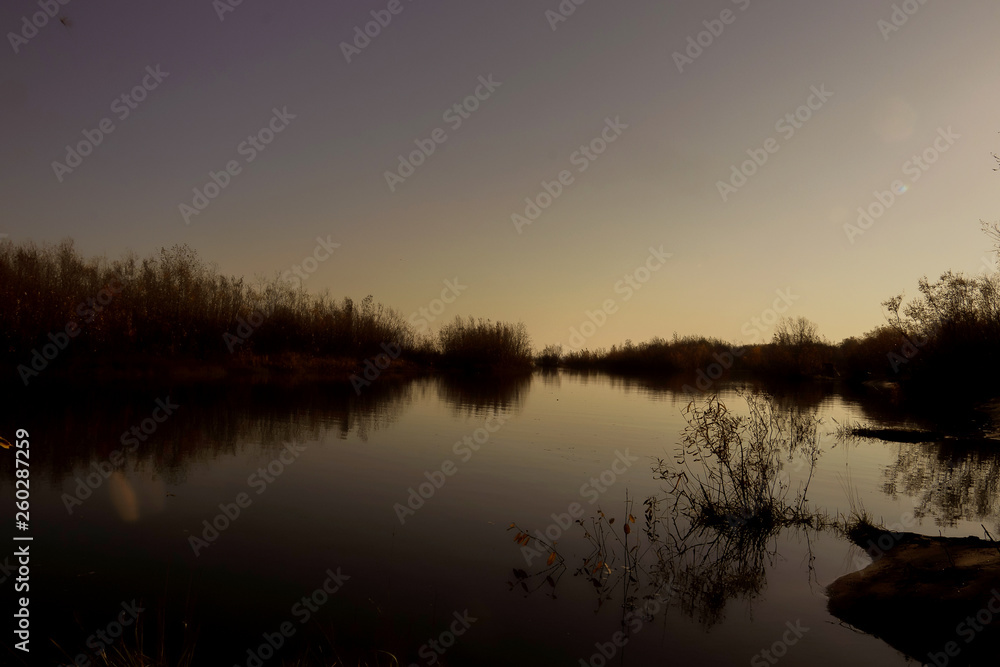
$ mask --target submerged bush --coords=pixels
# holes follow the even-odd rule
[[[661,461],[657,471],[661,478],[673,484],[674,506],[696,526],[722,527],[731,526],[753,526],[766,533],[783,525],[812,522],[812,516],[803,512],[809,481],[820,451],[818,441],[818,419],[807,413],[779,414],[769,396],[756,392],[740,392],[749,409],[749,416],[736,415],[714,396],[701,406],[691,402],[683,412],[687,421],[677,456],[677,468]],[[797,455],[809,463],[809,476],[794,501],[789,501],[790,480],[782,471],[785,457],[789,459]]]

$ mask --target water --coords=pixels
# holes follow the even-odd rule
[[[121,610],[135,599],[147,653],[154,653],[162,631],[174,656],[184,637],[194,647],[195,665],[277,665],[308,649],[332,665],[336,655],[353,664],[404,664],[487,665],[601,665],[609,652],[608,664],[772,664],[759,652],[774,649],[784,665],[916,664],[879,640],[846,628],[826,611],[825,585],[869,562],[860,550],[830,533],[787,530],[758,550],[761,578],[705,596],[716,562],[657,591],[642,577],[647,616],[630,617],[631,636],[622,648],[614,644],[623,620],[621,587],[601,591],[573,572],[588,551],[581,527],[560,528],[557,522],[578,503],[586,519],[601,511],[623,523],[626,494],[635,501],[633,538],[641,533],[643,499],[664,490],[651,471],[657,459],[672,460],[691,396],[674,387],[564,372],[516,379],[465,381],[436,378],[395,385],[375,383],[358,396],[349,388],[239,383],[105,392],[97,387],[36,396],[9,411],[2,424],[4,436],[24,427],[31,435],[32,645],[37,664],[71,663],[81,653],[91,660]],[[779,409],[813,412],[821,419],[821,454],[807,501],[830,514],[849,512],[852,493],[876,519],[929,535],[982,535],[981,523],[997,531],[998,456],[944,446],[836,441],[834,421],[914,425],[884,397],[842,395],[831,385],[812,385],[775,393]],[[572,568],[545,581],[545,555],[527,564],[510,523],[527,530],[551,531]],[[157,398],[180,406],[129,452],[108,479],[93,474],[122,446],[122,436],[154,415]],[[734,384],[718,386],[720,398],[736,411],[746,411]],[[122,640],[107,635],[109,651],[136,641],[133,623]],[[418,509],[402,509],[421,484],[426,495]],[[786,465],[795,488],[807,471]],[[3,456],[4,480],[12,479],[10,456]],[[0,497],[13,498],[13,485],[5,480]],[[265,637],[282,646],[272,657]],[[79,486],[90,475],[92,494]],[[205,520],[224,529],[206,532]]]

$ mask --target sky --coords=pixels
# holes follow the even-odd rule
[[[949,269],[975,272],[989,263],[991,244],[979,224],[1000,219],[995,151],[1000,152],[1000,66],[995,47],[1000,4],[988,0],[696,1],[509,0],[245,1],[69,2],[44,12],[46,1],[9,0],[0,6],[0,121],[0,232],[16,241],[55,242],[71,237],[84,255],[148,254],[186,243],[226,274],[273,277],[298,267],[306,290],[359,299],[369,294],[432,331],[458,315],[525,322],[535,346],[598,347],[661,336],[706,335],[743,343],[769,339],[774,314],[810,318],[830,341],[864,333],[885,321],[881,302]]]

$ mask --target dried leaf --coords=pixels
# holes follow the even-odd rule
[[[624,528],[624,532],[626,535],[630,534],[631,530],[629,525],[625,523]]]
[[[552,552],[547,560],[547,565],[551,565],[554,563],[557,558],[557,556],[556,552]]]

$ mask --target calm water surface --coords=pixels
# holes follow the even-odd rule
[[[186,635],[195,642],[195,665],[277,665],[307,645],[327,658],[394,664],[384,650],[411,664],[484,665],[599,665],[623,624],[621,587],[600,591],[573,570],[589,552],[580,526],[559,535],[559,551],[575,566],[546,582],[544,557],[528,565],[507,526],[544,530],[577,502],[588,518],[599,511],[623,521],[626,495],[637,500],[632,512],[641,521],[642,499],[665,491],[651,471],[657,459],[671,460],[685,422],[681,410],[700,395],[597,375],[558,373],[528,378],[469,382],[438,378],[370,388],[358,397],[348,388],[260,385],[74,392],[33,398],[4,417],[5,433],[24,427],[31,433],[34,649],[44,665],[70,661],[101,646],[93,634],[115,620],[124,602],[140,602],[140,626],[148,639],[164,629],[172,647]],[[763,562],[763,577],[748,587],[719,588],[713,576],[728,564],[704,562],[667,590],[641,578],[638,599],[656,592],[661,599],[607,664],[771,664],[756,657],[794,626],[806,629],[780,660],[782,665],[916,664],[876,638],[851,631],[826,611],[825,585],[869,562],[860,550],[831,534],[789,530],[752,555]],[[890,524],[913,511],[919,517],[908,529],[929,534],[982,535],[981,523],[996,529],[997,456],[936,445],[837,442],[834,420],[898,425],[906,420],[884,398],[841,395],[832,385],[811,385],[775,394],[779,410],[813,413],[821,419],[822,453],[807,500],[830,514],[849,512],[849,487],[870,513]],[[180,407],[80,503],[79,483],[111,457],[125,431],[142,423],[167,396]],[[429,475],[440,484],[414,513],[400,510]],[[275,657],[258,648],[283,625],[295,631]],[[720,398],[739,412],[747,408],[732,384],[718,386]],[[236,519],[219,520],[220,504],[232,507],[244,503]],[[339,590],[329,596],[321,591],[331,574],[341,573]],[[794,487],[806,471],[787,465]],[[206,535],[205,520],[228,528]],[[2,483],[3,498],[12,498],[12,485]],[[529,574],[523,586],[513,571]]]

